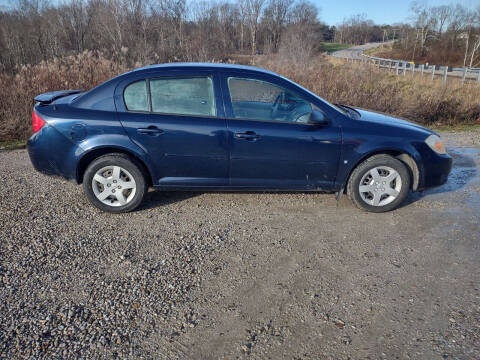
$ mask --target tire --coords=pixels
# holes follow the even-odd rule
[[[390,211],[398,207],[404,200],[409,192],[411,179],[410,173],[406,166],[399,160],[391,156],[385,154],[381,154],[370,157],[356,167],[350,177],[347,187],[347,193],[349,197],[358,208],[377,213]]]
[[[89,201],[96,207],[104,211],[112,213],[122,213],[132,211],[141,204],[148,189],[145,175],[140,164],[125,154],[116,153],[101,156],[91,162],[84,173],[83,182],[84,191]]]

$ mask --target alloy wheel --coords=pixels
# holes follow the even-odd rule
[[[384,206],[394,201],[400,193],[402,186],[402,182],[400,174],[397,171],[390,167],[384,166],[379,166],[371,169],[366,172],[361,179],[359,186],[359,192],[362,199],[368,204],[374,206]]]
[[[136,183],[132,175],[125,169],[119,166],[107,166],[98,170],[95,174],[92,180],[92,188],[94,193],[98,200],[107,205],[117,207],[126,205],[134,198],[136,191]]]

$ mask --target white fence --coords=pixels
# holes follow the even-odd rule
[[[406,76],[410,74],[413,76],[416,73],[422,76],[430,76],[432,79],[441,78],[445,84],[450,76],[461,81],[462,83],[475,81],[480,84],[480,69],[459,68],[444,66],[417,64],[413,64],[406,61],[381,58],[367,55],[362,53],[359,58],[343,58],[348,61],[365,63],[394,72],[397,76]]]

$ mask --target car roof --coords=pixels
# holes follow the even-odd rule
[[[261,73],[279,76],[279,75],[275,73],[258,67],[242,65],[221,63],[210,63],[188,62],[172,62],[174,63],[157,64],[153,64],[136,69],[130,72],[131,73],[148,71],[155,70],[170,70],[194,70],[192,69],[201,70],[210,70],[214,69],[219,70],[225,70],[244,71]]]
[[[105,82],[73,99],[73,101],[76,107],[92,109],[99,109],[111,111],[115,111],[115,107],[111,95],[119,82],[135,74],[140,75],[158,70],[183,70],[190,71],[195,70],[199,71],[204,70],[225,70],[245,72],[261,74],[267,74],[282,78],[282,76],[273,72],[261,68],[250,66],[232,64],[218,63],[172,62],[174,63],[157,64],[153,64],[135,69],[120,75]],[[108,102],[107,106],[102,102]]]

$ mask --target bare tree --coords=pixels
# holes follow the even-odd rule
[[[266,0],[239,0],[244,2],[245,10],[245,14],[250,33],[251,39],[251,55],[255,54],[257,49],[257,36],[259,28],[260,18],[262,14]]]
[[[264,15],[264,21],[269,30],[269,35],[271,36],[272,46],[272,51],[277,51],[279,46],[281,35],[286,26],[290,10],[294,0],[270,0],[267,5]]]
[[[68,35],[69,40],[76,51],[81,52],[85,49],[85,41],[91,22],[93,14],[88,12],[88,3],[82,0],[70,0],[69,2],[62,5],[59,9],[59,17],[60,25]]]
[[[474,61],[478,55],[478,51],[480,47],[480,34],[478,31],[474,36],[472,47],[470,55],[469,67],[472,68],[474,64],[476,65]],[[480,27],[480,5],[473,14],[472,12],[472,18],[473,22],[478,30]]]
[[[316,23],[319,13],[319,9],[312,3],[307,0],[301,0],[296,3],[291,11],[291,16],[290,21],[295,24],[311,24]]]
[[[452,14],[452,7],[450,6],[444,5],[443,5],[431,8],[432,16],[434,18],[437,20],[436,23],[437,27],[435,29],[436,32],[441,36],[443,33],[448,24],[451,20]]]
[[[420,47],[421,55],[424,55],[425,47],[426,42],[429,36],[431,36],[435,27],[437,20],[432,11],[422,3],[414,2],[411,7],[411,11],[413,12],[413,20],[414,26],[416,30],[416,39],[413,50],[412,57],[413,62],[415,58],[415,51],[417,46],[417,42],[420,42]]]
[[[372,41],[380,41],[383,37],[383,30],[374,24],[371,20],[367,19],[365,14],[357,14],[343,21],[337,28],[335,36],[335,40],[341,43],[360,44]]]

